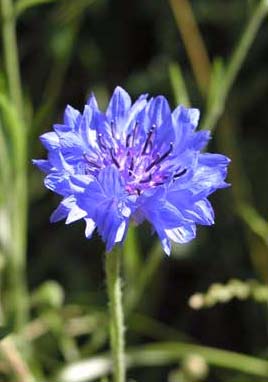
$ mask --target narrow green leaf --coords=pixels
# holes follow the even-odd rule
[[[265,243],[268,244],[268,221],[265,220],[258,212],[254,207],[248,204],[242,203],[239,207],[238,212],[241,217],[254,233],[264,240]]]
[[[12,179],[11,172],[10,163],[10,159],[8,153],[8,143],[6,137],[4,133],[3,127],[0,118],[0,173],[1,191],[1,195],[3,192],[3,194],[8,190],[8,186],[10,182],[10,179]],[[0,205],[1,203],[1,197],[0,199]]]
[[[169,74],[170,80],[172,87],[176,104],[182,104],[187,107],[191,106],[190,105],[190,102],[187,90],[184,79],[182,73],[182,72],[178,63],[170,63],[169,68]]]
[[[215,348],[180,342],[162,342],[145,345],[127,350],[127,365],[129,368],[142,367],[147,367],[169,365],[179,361],[189,355],[194,354],[202,356],[207,363],[213,366],[220,367],[226,369],[235,370],[250,375],[254,375],[260,377],[268,377],[268,361],[263,359],[243,354],[230,351],[220,350]],[[106,376],[111,372],[112,364],[110,357],[106,354],[98,356],[81,361],[73,363],[63,368],[54,380],[61,382],[83,382],[96,381],[96,379]]]
[[[208,97],[208,105],[207,105],[209,112],[215,103],[219,102],[218,97],[219,99],[223,86],[223,81],[225,72],[224,68],[224,64],[222,59],[218,57],[213,62],[211,78],[210,87]]]
[[[221,58],[216,58],[213,63],[211,76],[210,85],[207,101],[207,108],[206,113],[203,119],[201,128],[208,129],[210,130],[214,128],[214,124],[216,120],[215,117],[222,112],[224,105],[222,101],[223,84],[225,76],[225,71],[224,64]]]
[[[0,93],[0,110],[2,113],[3,122],[3,126],[5,129],[9,139],[10,139],[12,151],[12,157],[14,164],[20,172],[21,166],[24,166],[25,162],[26,148],[25,146],[26,142],[26,136],[25,138],[26,133],[23,125],[23,121],[19,117],[15,108],[11,103],[8,98],[8,97]]]

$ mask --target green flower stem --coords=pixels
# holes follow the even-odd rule
[[[113,364],[114,382],[125,382],[126,374],[126,369],[124,349],[124,326],[123,311],[122,298],[120,274],[120,264],[121,252],[119,248],[115,247],[110,253],[106,253],[105,258],[106,277],[109,301],[110,319],[110,339],[112,355]]]

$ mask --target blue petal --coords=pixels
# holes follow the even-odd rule
[[[51,171],[52,167],[49,161],[47,160],[32,160],[32,163],[37,166],[40,170],[47,174],[48,173]]]
[[[82,116],[79,128],[79,132],[81,136],[82,141],[83,141],[85,146],[92,148],[97,147],[97,133],[95,128],[94,128],[96,124],[93,123],[94,115],[94,110],[87,105],[86,105]]]
[[[59,205],[56,210],[54,210],[50,218],[50,221],[53,223],[57,222],[65,218],[66,218],[69,213],[69,211],[73,208],[75,201],[75,200],[72,194],[71,196],[67,197],[68,198],[63,199]]]
[[[227,164],[229,163],[229,159],[221,155],[213,154],[199,154],[197,157],[197,162],[188,167],[186,165],[187,170],[186,174],[168,186],[168,199],[173,200],[175,194],[177,193],[179,199],[179,192],[187,190],[189,192],[194,196],[194,201],[202,199],[206,197],[219,188],[229,187],[225,180],[227,173]],[[191,156],[189,156],[189,164]],[[182,163],[186,163],[186,159]]]
[[[47,150],[51,150],[59,148],[60,145],[58,136],[57,135],[55,132],[49,132],[40,136],[40,139],[42,143]]]
[[[61,149],[71,149],[78,150],[82,152],[86,151],[85,150],[85,145],[81,138],[77,133],[71,132],[68,132],[60,134],[60,141]]]
[[[106,242],[106,248],[107,252],[111,251],[114,245],[123,241],[127,227],[127,219],[122,218],[118,213],[118,211],[114,205],[106,205],[105,212],[100,211],[96,217],[96,221],[99,232],[104,242]]]
[[[118,86],[119,87],[116,87],[110,101],[107,109],[106,114],[107,117],[110,122],[113,121],[116,123],[120,121],[120,119],[123,119],[130,108],[131,106],[131,99],[127,92],[125,90]]]
[[[131,107],[128,112],[125,118],[125,121],[123,121],[125,128],[122,132],[129,133],[131,133],[130,132],[129,128],[135,126],[136,122],[140,122],[140,118],[139,117],[141,112],[143,111],[147,104],[147,95],[145,94],[139,97]]]
[[[88,211],[88,216],[94,219],[95,215],[102,210],[101,204],[106,206],[111,204],[117,208],[119,215],[125,216],[124,209],[124,202],[127,196],[123,186],[120,174],[114,166],[110,166],[100,171],[98,178],[94,180],[85,186],[85,191],[79,195],[77,195],[78,205],[84,210]]]
[[[147,220],[151,222],[157,231],[161,226],[163,229],[174,228],[180,225],[187,220],[183,216],[177,208],[166,200],[164,195],[163,190],[159,189],[151,196],[147,197],[145,192],[144,195],[146,196],[141,196],[137,202],[139,203],[138,208],[139,213],[144,216]]]
[[[99,110],[97,101],[93,92],[92,92],[87,101],[87,105],[92,109],[95,110]]]
[[[196,222],[200,224],[206,225],[210,225],[214,224],[214,217],[215,219],[214,211],[210,202],[205,198],[195,203],[193,209],[197,216]]]
[[[109,147],[113,147],[114,145],[114,141],[112,137],[112,132],[111,127],[105,114],[99,111],[94,111],[91,126],[95,127],[96,128],[98,139],[97,139],[99,145],[99,138],[104,146]],[[115,129],[122,125],[114,123]]]
[[[150,120],[151,126],[149,127],[152,127],[152,125],[156,125],[156,127],[160,127],[166,119],[170,117],[171,113],[169,105],[165,97],[161,96],[158,96],[150,102],[148,110],[148,115]]]
[[[66,224],[69,224],[82,218],[86,216],[86,212],[80,209],[77,205],[75,197],[71,194],[70,196],[64,199],[63,200],[52,214],[50,218],[51,223],[57,222],[67,217],[66,222]]]
[[[87,217],[93,219],[97,226],[99,232],[106,244],[107,251],[111,250],[111,249],[115,243],[123,241],[127,228],[130,213],[126,213],[126,210],[130,208],[128,204],[127,196],[123,187],[120,174],[115,167],[111,166],[106,168],[100,172],[98,179],[87,185],[84,193],[77,195],[78,206],[83,210],[87,212]]]
[[[202,150],[208,143],[208,142],[211,138],[211,136],[210,131],[200,131],[195,133],[191,141],[191,147],[195,150]]]
[[[167,235],[167,237],[176,243],[187,243],[192,240],[196,237],[196,228],[195,224],[185,224],[185,225],[177,227],[177,228],[170,229],[166,229],[165,231]]]
[[[66,218],[69,212],[69,211],[61,202],[58,207],[54,210],[50,217],[50,221],[51,223],[55,223],[61,220]]]
[[[123,179],[122,179],[121,175],[115,166],[109,166],[111,167],[107,167],[99,173],[98,180],[101,185],[104,192],[107,196],[113,196],[111,195],[120,196],[124,194],[125,194],[124,187]]]
[[[68,104],[64,112],[64,123],[65,125],[70,127],[73,131],[74,130],[80,119],[80,112],[69,105]]]
[[[45,186],[49,189],[61,195],[65,196],[69,196],[71,192],[68,174],[64,173],[55,172],[48,174],[44,181]]]
[[[73,132],[64,132],[66,133],[61,133],[59,137],[61,149],[61,152],[63,156],[65,161],[70,164],[77,163],[77,161],[80,161],[84,159],[84,155],[87,151],[87,147],[85,143],[77,133]]]
[[[186,218],[190,219],[196,223],[204,225],[210,225],[214,224],[214,212],[212,207],[209,201],[205,198],[203,199],[191,204],[192,205],[185,206],[185,208],[182,212],[182,213]]]
[[[169,239],[165,231],[158,228],[157,231],[157,233],[161,243],[161,245],[165,253],[169,256],[171,252],[171,244]]]
[[[48,158],[50,162],[54,170],[54,168],[60,171],[65,171],[71,174],[73,173],[73,167],[69,164],[66,161],[63,155],[60,150],[54,150],[48,152]]]
[[[167,151],[170,147],[170,143],[174,143],[175,138],[175,134],[173,126],[172,121],[171,115],[169,115],[165,120],[161,126],[161,127],[156,130],[156,134],[154,142],[154,148],[156,147],[157,148],[159,152],[163,152]]]
[[[67,132],[74,131],[73,128],[72,129],[69,125],[59,124],[54,124],[53,127],[54,130],[57,134],[58,135],[62,133],[63,132]]]
[[[229,186],[225,181],[227,174],[227,165],[230,161],[228,158],[222,155],[214,154],[200,154],[199,156],[198,165],[195,171],[193,176],[191,185],[188,186],[194,194],[199,194],[201,199],[201,196],[206,197],[217,189],[224,188]]]
[[[69,212],[66,220],[66,224],[69,224],[81,219],[87,216],[87,213],[76,205],[75,203],[73,207]]]
[[[200,115],[200,111],[198,109],[194,108],[187,108],[181,105],[174,110],[172,114],[176,122],[177,121],[179,123],[185,123],[190,125],[192,130],[193,130],[197,127]]]
[[[200,164],[212,167],[222,167],[226,168],[226,167],[231,161],[229,158],[223,155],[219,154],[203,153],[205,154],[200,154],[199,158],[199,162]]]
[[[86,224],[85,235],[87,239],[90,239],[96,227],[96,224],[93,219],[89,218],[85,218]]]

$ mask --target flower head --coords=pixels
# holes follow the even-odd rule
[[[146,95],[142,95],[132,104],[128,93],[118,86],[114,92],[105,113],[101,112],[93,94],[89,99],[82,114],[70,106],[65,109],[63,124],[54,124],[54,131],[43,134],[40,138],[48,153],[47,160],[35,160],[34,163],[47,174],[45,180],[46,187],[62,196],[63,199],[50,218],[53,223],[65,218],[67,224],[83,218],[86,223],[86,237],[90,239],[95,227],[105,242],[108,252],[117,243],[123,242],[131,219],[137,223],[148,220],[160,238],[164,251],[169,255],[171,248],[170,240],[179,243],[185,243],[196,237],[196,224],[211,225],[214,221],[213,209],[207,197],[216,190],[228,186],[225,180],[229,159],[222,155],[199,152],[211,138],[208,131],[195,131],[199,117],[199,110],[180,106],[171,112],[167,101],[162,95],[148,100]]]

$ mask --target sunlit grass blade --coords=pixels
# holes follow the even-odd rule
[[[8,294],[10,298],[7,299],[9,307],[8,310],[14,319],[15,328],[18,329],[25,323],[27,314],[27,300],[26,283],[24,271],[25,261],[26,242],[27,210],[27,152],[26,143],[27,137],[22,118],[18,114],[17,110],[6,95],[1,93],[0,96],[0,109],[2,117],[2,130],[7,138],[6,138],[9,143],[9,152],[4,155],[8,155],[6,166],[10,166],[9,171],[9,178],[12,179],[12,187],[7,192],[9,202],[6,206],[7,210],[9,232],[8,235],[9,239],[5,246],[6,250],[8,281]]]
[[[221,90],[221,98],[214,102],[208,113],[206,117],[203,121],[202,127],[209,129],[214,129],[216,124],[222,113],[224,111],[226,100],[232,87],[234,82],[251,47],[257,34],[260,27],[264,19],[268,12],[268,0],[262,0],[258,2],[258,3],[247,24],[229,61],[226,67],[225,74],[221,80],[222,89]]]
[[[214,348],[185,343],[179,342],[165,342],[150,344],[127,350],[127,362],[128,368],[162,366],[167,365],[171,365],[178,362],[183,358],[191,354],[197,354],[203,357],[206,362],[212,366],[238,371],[250,375],[261,377],[268,377],[268,361],[255,357],[230,351],[221,350]],[[102,355],[78,362],[65,367],[60,371],[55,379],[59,382],[84,382],[93,381],[106,375],[111,372],[111,359],[106,355]]]
[[[12,155],[9,156],[9,161],[13,159],[13,165],[16,169],[21,170],[21,166],[25,166],[26,150],[26,140],[23,120],[19,116],[16,109],[5,95],[0,93],[0,109],[2,113],[3,119],[3,128],[5,129],[11,144]]]
[[[223,105],[222,99],[223,83],[225,75],[225,70],[224,65],[222,59],[216,58],[213,63],[209,90],[207,98],[207,110],[202,122],[201,128],[210,130],[216,126],[213,124],[216,115],[220,115],[223,111],[224,103]]]
[[[8,143],[5,135],[4,132],[2,121],[0,119],[0,181],[1,185],[0,198],[0,207],[2,202],[5,198],[10,182],[11,169],[8,150]]]
[[[190,102],[188,94],[187,89],[183,76],[181,69],[178,63],[173,62],[169,64],[169,75],[172,88],[176,104],[181,104],[185,106],[186,107],[190,107]]]
[[[243,203],[239,206],[238,213],[254,233],[264,240],[264,241],[268,246],[268,221],[265,220],[258,212],[254,207],[248,204]]]

